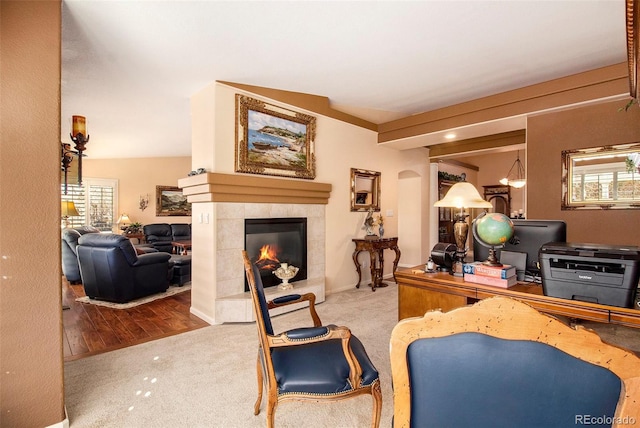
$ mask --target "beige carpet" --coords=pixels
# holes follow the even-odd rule
[[[117,309],[126,309],[150,302],[190,290],[192,285],[188,283],[182,286],[177,286],[171,285],[165,292],[152,295],[125,303],[116,303],[94,299],[91,299],[86,296],[74,299],[78,302],[91,304]]]
[[[255,370],[257,334],[254,324],[218,325],[108,353],[65,363],[66,407],[72,428],[97,427],[262,427],[266,426],[264,411],[256,417],[252,413],[257,390]],[[381,427],[390,427],[392,419],[392,396],[389,354],[389,338],[397,319],[397,287],[392,282],[389,287],[373,292],[367,287],[329,295],[317,308],[323,322],[349,326],[354,334],[360,338],[381,375],[383,402]],[[277,407],[275,421],[276,427],[369,427],[373,400],[368,395],[335,403],[282,403]],[[602,326],[608,342],[640,350],[640,330],[617,327]],[[275,331],[311,324],[306,309],[273,318]]]

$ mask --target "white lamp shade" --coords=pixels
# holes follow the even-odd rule
[[[122,214],[119,218],[117,222],[117,224],[126,224],[131,223],[131,221],[127,214]]]
[[[475,187],[471,183],[465,182],[460,182],[453,185],[442,199],[438,201],[433,205],[437,207],[474,208],[491,208],[492,204],[484,200],[480,195]]]

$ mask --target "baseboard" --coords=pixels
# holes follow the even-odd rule
[[[190,308],[190,312],[211,325],[217,325],[222,323],[220,323],[215,321],[215,319],[214,319],[200,311],[191,306]]]
[[[66,410],[66,406],[65,405],[64,411],[65,415],[65,419],[57,423],[50,425],[44,428],[69,428],[69,422],[68,415]]]

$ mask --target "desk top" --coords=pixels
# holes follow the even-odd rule
[[[397,270],[396,279],[399,285],[417,287],[432,292],[461,296],[477,300],[493,297],[498,295],[510,297],[523,301],[541,311],[574,318],[585,319],[602,322],[620,324],[640,328],[640,310],[559,298],[544,295],[541,284],[519,283],[509,288],[503,288],[469,282],[465,282],[463,278],[440,272],[432,273],[425,273],[422,265],[411,268],[402,268]]]

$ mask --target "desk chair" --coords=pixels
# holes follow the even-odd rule
[[[429,312],[423,317],[403,320],[396,325],[391,336],[391,363],[394,394],[394,427],[446,426],[465,427],[532,427],[629,425],[630,420],[640,424],[640,359],[630,352],[602,342],[596,333],[580,327],[574,329],[551,317],[540,313],[526,304],[509,298],[496,297],[445,313],[439,311]]]

